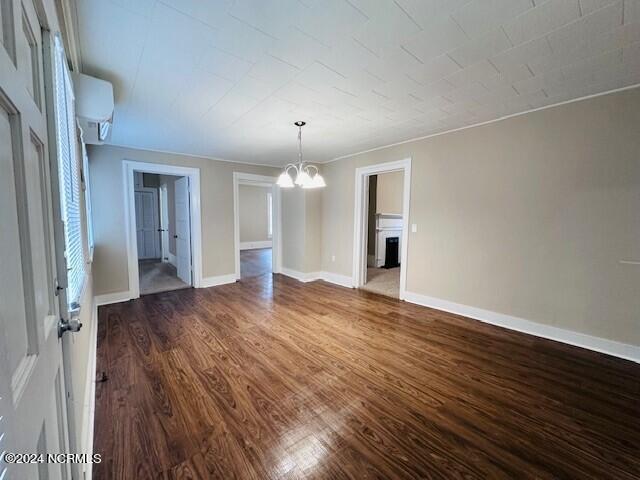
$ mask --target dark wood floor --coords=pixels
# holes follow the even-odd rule
[[[636,479],[640,477],[640,365],[502,329],[471,320],[364,292],[354,291],[320,282],[305,284],[281,276],[261,275],[232,285],[151,295],[129,302],[99,308],[98,372],[105,371],[110,379],[97,385],[95,452],[103,454],[103,462],[94,466],[95,479],[193,478],[248,479],[312,478],[316,479],[413,478],[509,478]]]
[[[270,275],[272,271],[272,248],[263,248],[261,249],[256,249],[244,250],[240,252],[241,270],[241,278],[244,279],[265,275]]]

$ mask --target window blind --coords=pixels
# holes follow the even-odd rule
[[[81,188],[80,169],[77,152],[75,121],[75,108],[73,91],[64,51],[60,37],[56,35],[55,42],[55,91],[58,163],[59,168],[61,205],[65,236],[65,255],[67,270],[67,299],[70,306],[75,302],[79,303],[85,274],[84,250],[82,238],[80,192]]]

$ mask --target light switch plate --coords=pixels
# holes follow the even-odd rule
[[[418,229],[418,228],[417,224],[412,224],[411,227],[411,231],[412,233],[416,233]]]

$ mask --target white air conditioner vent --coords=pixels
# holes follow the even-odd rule
[[[109,139],[113,120],[114,102],[112,83],[83,74],[73,74],[73,78],[77,121],[82,133],[82,141],[87,144],[102,144]]]

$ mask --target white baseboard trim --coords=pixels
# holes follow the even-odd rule
[[[427,296],[411,292],[405,292],[405,300],[412,303],[460,315],[494,325],[524,333],[603,353],[635,362],[640,364],[640,347],[564,329],[535,322],[512,316]]]
[[[318,280],[322,280],[341,286],[349,288],[353,288],[352,277],[325,271],[313,272],[308,272],[306,273],[287,268],[282,268],[282,274],[295,279],[304,283],[306,283]]]
[[[129,291],[125,291],[123,292],[118,292],[99,295],[95,296],[94,300],[96,307],[98,306],[105,305],[127,301],[132,298]]]
[[[304,283],[311,282],[317,280],[321,278],[321,272],[300,272],[289,268],[283,267],[280,273],[284,275],[295,279]]]
[[[233,274],[222,275],[218,276],[206,277],[202,279],[202,283],[199,288],[207,288],[225,284],[236,283],[236,277],[235,273]]]
[[[177,259],[175,255],[169,252],[168,253],[168,262],[172,265],[176,267],[177,267]]]
[[[322,281],[323,280],[330,283],[349,288],[353,288],[353,281],[352,277],[331,272],[324,271],[320,273]]]
[[[273,241],[270,240],[266,241],[243,242],[240,243],[240,250],[258,249],[265,248],[272,248],[272,242]]]
[[[95,389],[97,350],[98,314],[97,316],[98,304],[95,297],[93,300],[88,359],[89,363],[86,376],[83,412],[83,418],[81,435],[82,441],[82,453],[87,454],[90,458],[93,453],[95,410]],[[92,462],[83,464],[84,480],[91,480],[92,476]]]

